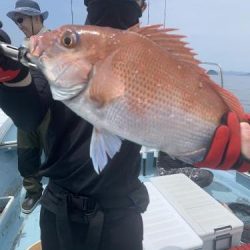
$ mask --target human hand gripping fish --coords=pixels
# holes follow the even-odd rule
[[[164,29],[159,25],[144,27],[135,26],[125,31],[109,28],[90,26],[67,25],[53,31],[37,36],[31,37],[30,48],[31,60],[39,66],[49,81],[54,99],[61,101],[79,115],[94,125],[90,148],[90,155],[97,173],[103,170],[108,161],[108,157],[112,158],[120,148],[122,139],[130,140],[139,144],[158,149],[173,157],[192,164],[203,160],[208,150],[216,128],[220,125],[222,116],[226,113],[232,111],[237,114],[239,120],[244,121],[244,111],[236,97],[226,90],[221,88],[213,82],[199,65],[199,61],[194,59],[194,55],[181,39],[183,36],[172,34],[173,29]]]

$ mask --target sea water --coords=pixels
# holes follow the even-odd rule
[[[250,75],[243,75],[224,74],[223,77],[223,87],[229,90],[237,96],[242,104],[246,112],[250,113]],[[210,76],[210,77],[219,84],[221,84],[221,80],[219,76],[214,76],[216,75]]]

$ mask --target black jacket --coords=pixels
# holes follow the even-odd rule
[[[74,113],[61,102],[54,101],[51,106],[51,120],[48,131],[49,156],[47,161],[42,170],[43,175],[49,176],[59,186],[63,187],[76,194],[90,195],[97,196],[101,195],[110,196],[116,196],[125,195],[139,185],[138,177],[140,170],[140,159],[139,154],[140,146],[127,141],[123,143],[122,148],[108,164],[101,174],[97,175],[94,169],[89,155],[90,141],[92,133],[92,125],[81,118]]]
[[[138,23],[139,19],[142,15],[142,11],[141,9],[135,0],[85,0],[85,4],[88,10],[88,15],[85,23],[100,26],[104,26],[116,28],[121,29],[126,29]]]
[[[35,79],[34,83],[26,87],[8,87],[0,83],[0,107],[13,121],[16,126],[21,129],[25,131],[32,132],[38,127],[48,110],[48,108],[52,99],[51,93],[47,81],[44,76],[40,71],[35,70],[31,72]]]
[[[120,3],[125,2],[133,2],[137,0],[84,0],[84,4],[87,6],[92,3],[95,2],[116,2]]]

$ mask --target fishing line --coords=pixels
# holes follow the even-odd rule
[[[32,35],[35,35],[34,32],[33,19],[32,15],[30,18],[31,18],[31,25],[32,31]]]
[[[73,0],[70,0],[71,10],[71,21],[73,25],[74,23],[74,18],[73,5]]]
[[[147,8],[148,10],[148,12],[147,15],[148,13],[147,18],[147,23],[149,26],[150,16],[150,0],[148,0]]]
[[[166,26],[166,3],[167,5],[166,0],[164,2],[164,19],[163,21],[164,25],[164,29]]]

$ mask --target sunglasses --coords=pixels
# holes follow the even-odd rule
[[[18,24],[22,24],[24,20],[24,18],[22,17],[18,17],[20,18],[15,19],[15,22]]]

